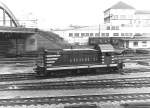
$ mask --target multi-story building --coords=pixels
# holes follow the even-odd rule
[[[150,26],[150,11],[141,10],[137,10],[131,6],[128,5],[122,2],[118,2],[118,3],[114,5],[108,9],[104,11],[104,23],[106,24],[117,25],[122,27],[126,26],[130,26],[131,28],[131,26],[140,27],[140,26],[145,27]]]
[[[149,44],[150,42],[150,38],[148,38],[144,39],[144,37],[150,36],[150,11],[141,10],[137,10],[133,7],[127,4],[122,2],[118,2],[118,3],[114,5],[108,9],[104,11],[104,22],[107,26],[107,29],[104,31],[109,31],[111,37],[124,37],[121,39],[125,40],[123,42],[125,48],[149,48],[150,46],[145,44]],[[136,36],[144,36],[139,39],[140,38]],[[122,39],[125,37],[127,37],[126,39]]]
[[[57,34],[58,34],[64,38],[64,40],[65,40],[72,44],[77,44],[82,45],[87,43],[89,38],[90,37],[101,36],[99,35],[100,33],[99,26],[71,26],[71,27],[63,29],[57,29],[52,31],[55,32]]]
[[[134,7],[133,9],[133,7],[126,4],[122,2],[119,2],[116,4],[104,11],[104,23],[108,23],[112,25],[117,25],[128,24],[126,25],[132,24],[132,20],[134,19],[135,11],[136,11]]]
[[[134,40],[136,37],[134,36],[150,36],[150,11],[141,10],[137,10],[133,7],[127,4],[122,2],[118,2],[118,3],[112,6],[104,11],[104,23],[102,24],[97,25],[93,26],[74,27],[68,29],[58,30],[54,30],[53,32],[57,33],[70,43],[87,44],[88,42],[88,38],[91,37],[118,37],[123,38],[125,37],[130,38],[134,37]],[[128,41],[125,39],[127,42],[130,42],[131,39]],[[132,41],[134,44],[133,40],[132,38]],[[123,43],[126,44],[128,44],[127,43]],[[148,43],[150,42],[145,42]],[[126,46],[129,47],[131,46]],[[149,39],[148,41],[150,41]]]
[[[127,35],[133,36],[136,34],[145,34],[150,33],[149,31],[150,27],[150,11],[137,10],[133,7],[126,4],[122,2],[118,2],[118,3],[114,5],[108,9],[104,11],[104,24],[108,25],[106,30],[110,30],[114,32],[114,31],[116,32],[115,30],[119,31],[118,34],[109,35],[112,36],[129,36]],[[124,32],[126,33],[123,33]],[[132,32],[132,35],[131,34]]]

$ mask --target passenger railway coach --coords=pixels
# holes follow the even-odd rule
[[[96,45],[96,46],[92,48],[76,49],[70,48],[72,49],[65,49],[59,50],[61,49],[49,50],[45,50],[39,54],[38,61],[37,59],[35,71],[37,72],[37,74],[41,76],[49,74],[51,75],[61,73],[63,72],[68,73],[76,74],[84,72],[85,74],[88,72],[97,72],[101,73],[102,71],[105,72],[120,71],[118,70],[122,69],[122,63],[120,60],[116,59],[115,52],[114,48],[109,44],[103,44],[99,45]]]

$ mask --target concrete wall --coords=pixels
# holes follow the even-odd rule
[[[30,36],[26,39],[25,44],[25,51],[36,51],[37,49],[37,34],[35,34]]]

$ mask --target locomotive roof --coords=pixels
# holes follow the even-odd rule
[[[98,47],[100,48],[101,52],[115,52],[115,50],[111,44],[99,44]]]

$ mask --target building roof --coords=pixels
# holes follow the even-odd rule
[[[105,12],[111,9],[135,9],[135,8],[121,1],[117,3],[112,6],[104,11]]]
[[[114,5],[109,8],[111,9],[133,9],[135,8],[121,1],[119,2]]]
[[[66,31],[77,30],[75,31],[80,30],[82,30],[80,31],[85,30],[99,30],[100,25],[99,27],[99,25],[94,25],[92,26],[83,26],[71,27],[71,26],[66,28],[60,29],[56,29],[52,30],[53,32],[62,31]]]
[[[136,10],[135,14],[150,14],[150,11],[142,10]]]

